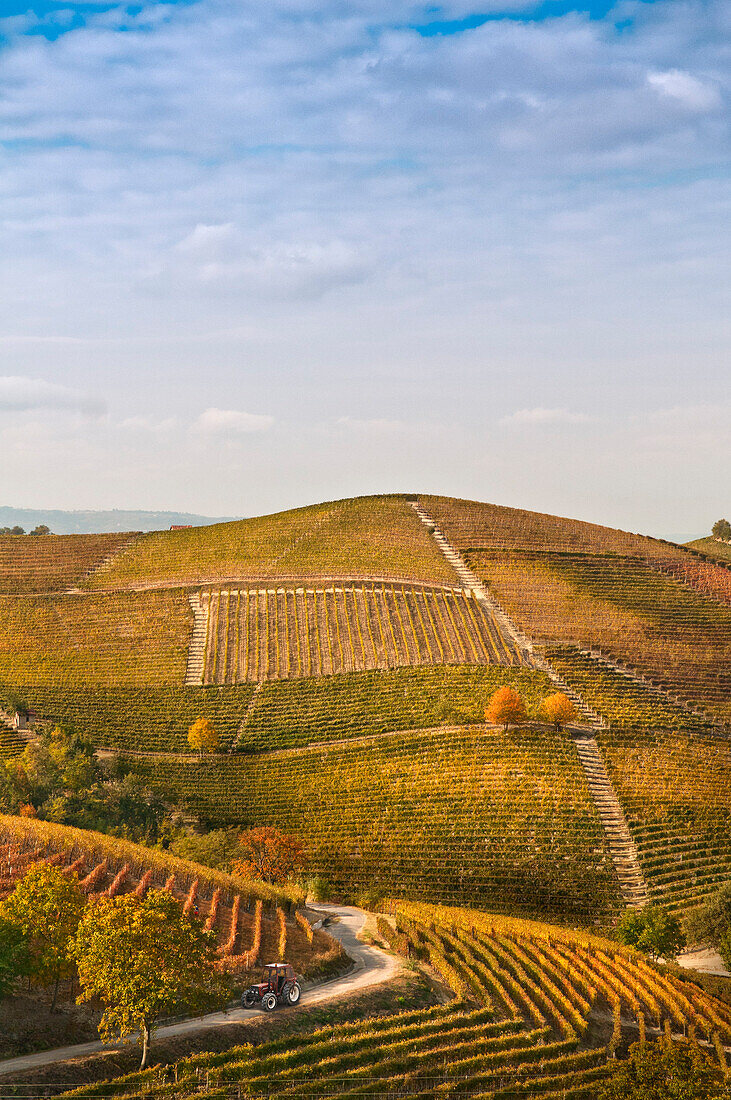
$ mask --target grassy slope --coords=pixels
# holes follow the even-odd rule
[[[224,579],[262,579],[272,577],[390,577],[453,584],[455,576],[405,498],[396,497],[366,497],[315,505],[258,518],[174,532],[156,532],[144,535],[108,569],[98,572],[89,582],[95,589],[131,586],[138,583],[176,583],[193,584]]]

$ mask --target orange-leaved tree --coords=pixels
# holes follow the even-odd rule
[[[577,720],[578,714],[573,702],[566,694],[558,692],[543,699],[540,706],[540,713],[546,720],[554,725],[556,730],[560,730],[567,723]]]
[[[485,712],[485,719],[488,724],[502,725],[506,732],[509,726],[522,724],[527,721],[527,714],[524,702],[519,694],[512,688],[506,686],[496,690],[491,697]]]
[[[267,882],[280,884],[285,883],[304,868],[304,843],[297,838],[284,833],[274,827],[265,826],[244,831],[239,838],[239,857],[233,860],[234,873],[250,878],[262,879]]]
[[[210,753],[215,753],[219,746],[219,736],[210,718],[200,717],[190,727],[188,733],[188,741],[190,746],[201,755],[205,752]]]

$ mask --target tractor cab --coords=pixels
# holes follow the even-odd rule
[[[281,996],[286,983],[294,981],[296,976],[294,971],[291,965],[283,963],[272,963],[265,966],[264,970],[265,976],[265,980],[259,984],[262,994],[270,990],[275,993],[277,997]]]
[[[264,980],[246,990],[242,996],[242,1007],[253,1008],[257,1003],[261,1003],[266,1010],[270,1011],[278,1004],[294,1005],[300,1000],[301,988],[296,973],[291,965],[284,963],[271,963],[264,966]]]

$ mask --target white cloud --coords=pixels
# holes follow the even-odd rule
[[[713,110],[721,105],[721,97],[717,87],[701,81],[689,73],[679,69],[673,69],[666,71],[650,72],[647,77],[648,83],[663,97],[677,101],[687,108],[693,111],[703,112]]]
[[[573,412],[564,408],[533,407],[521,409],[500,419],[500,424],[506,426],[534,426],[572,424],[584,424],[589,423],[594,419],[586,414]]]
[[[22,412],[46,410],[65,411],[76,411],[91,416],[101,415],[105,408],[104,403],[90,396],[70,388],[40,379],[18,376],[0,376],[0,410],[8,412]]]
[[[194,426],[197,431],[204,434],[232,435],[256,433],[266,431],[274,425],[274,419],[271,415],[253,414],[238,410],[227,410],[211,407],[204,411],[198,418]]]

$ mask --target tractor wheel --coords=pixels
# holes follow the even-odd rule
[[[301,995],[301,989],[299,983],[295,981],[290,988],[288,992],[288,1001],[289,1005],[294,1005],[299,1002]]]
[[[277,998],[275,993],[270,991],[265,994],[262,999],[262,1006],[267,1011],[273,1011],[277,1005]]]
[[[242,1001],[243,1007],[248,1008],[253,1008],[257,1001],[257,997],[255,993],[249,990],[248,990],[243,993]]]

